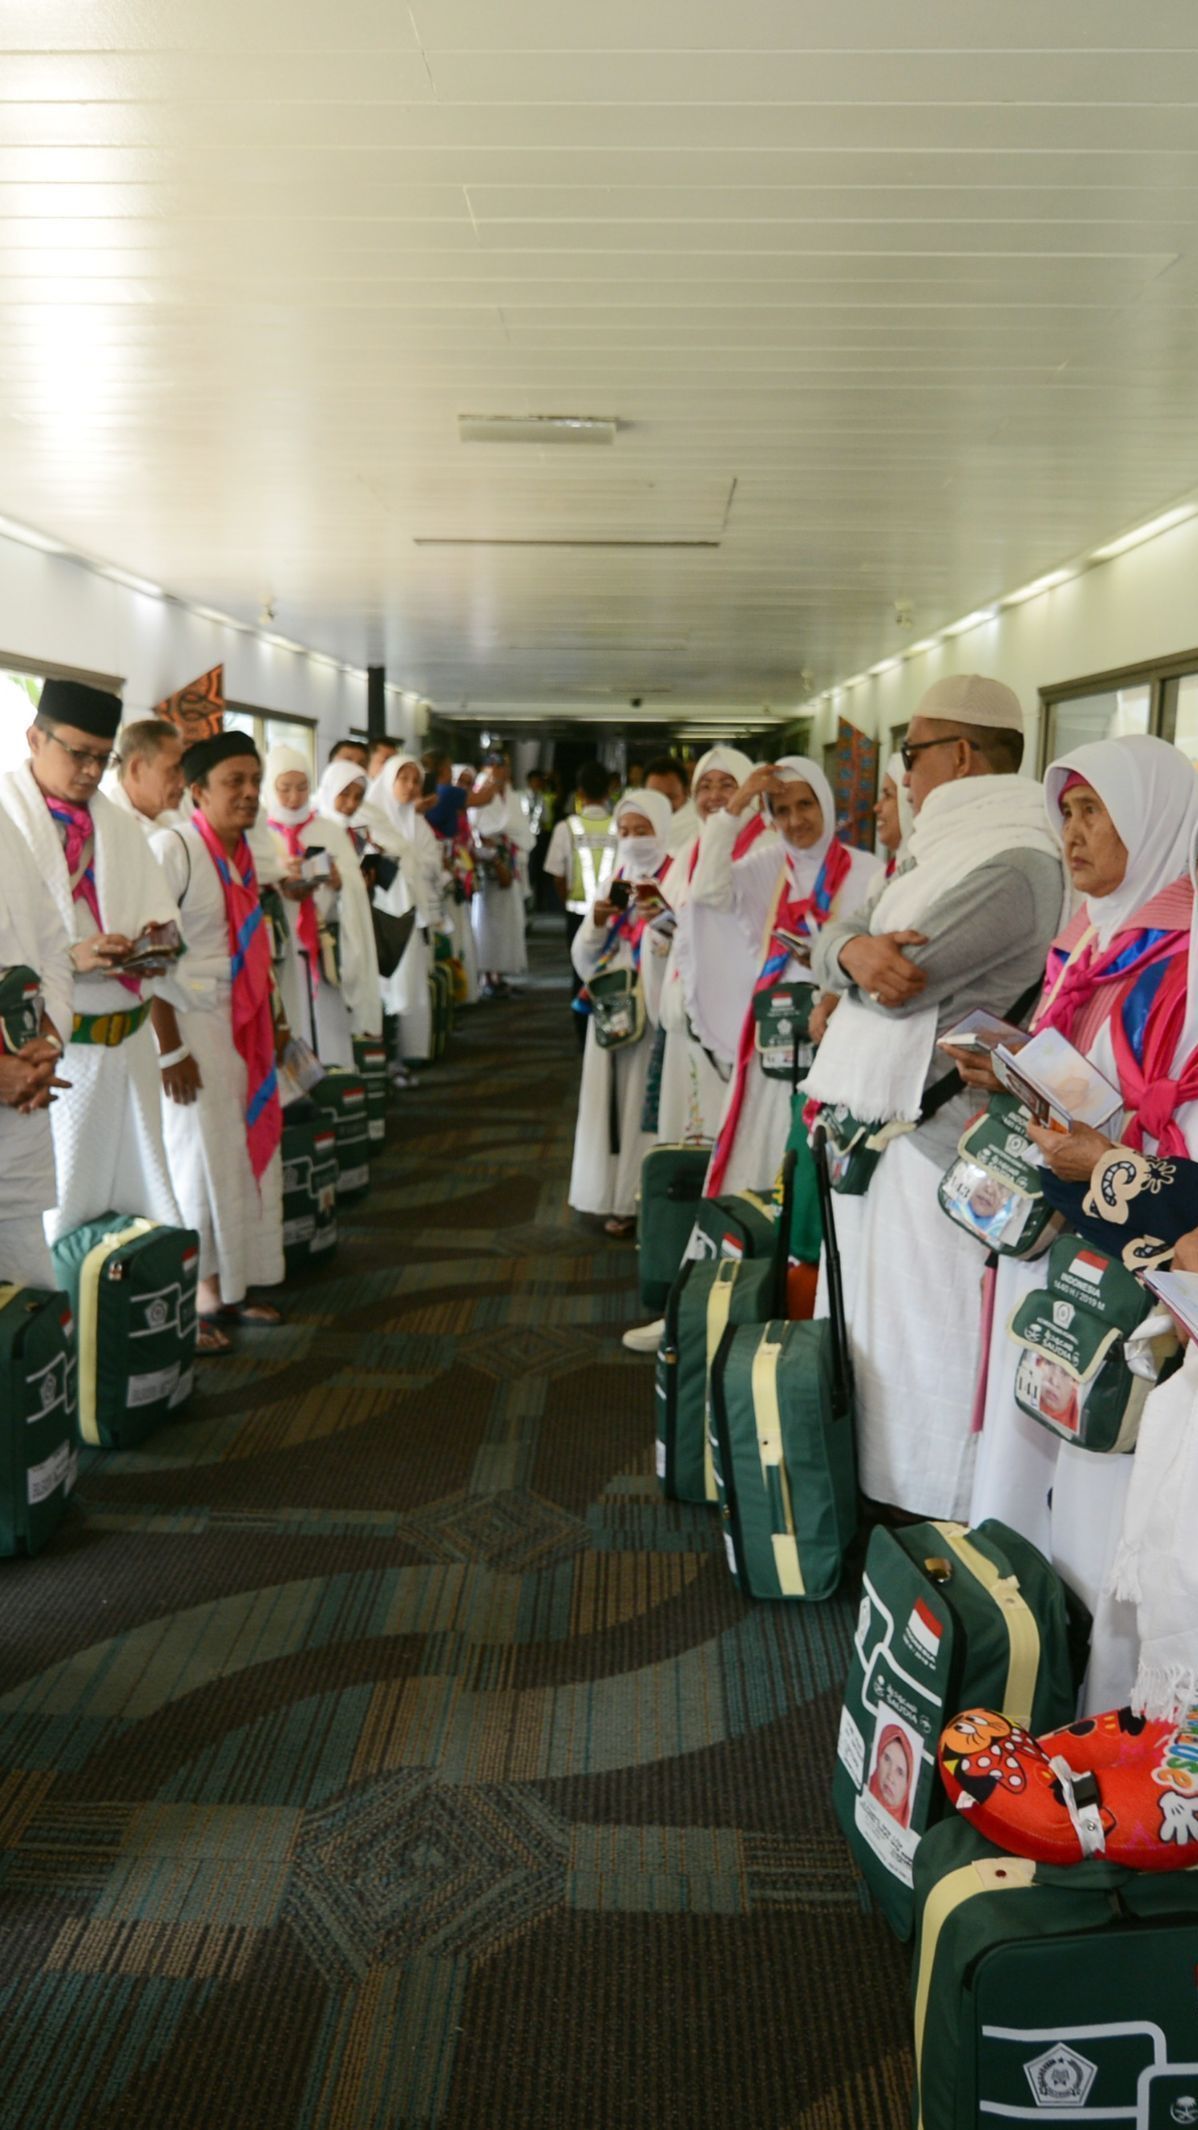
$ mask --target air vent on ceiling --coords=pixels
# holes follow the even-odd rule
[[[722,546],[719,538],[550,537],[436,536],[413,536],[413,544],[421,548],[454,548],[477,547],[524,549],[590,549],[629,550],[714,550]]]
[[[610,445],[615,441],[619,426],[616,417],[561,415],[503,415],[459,414],[458,421],[460,442],[469,443],[567,444]]]

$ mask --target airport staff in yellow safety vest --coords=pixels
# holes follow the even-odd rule
[[[616,834],[608,798],[609,772],[597,762],[585,762],[578,773],[574,811],[563,816],[553,830],[543,870],[551,878],[565,913],[567,950],[595,900],[604,894],[615,864]],[[574,1014],[580,1050],[585,1045],[586,1015],[580,1011]],[[577,996],[582,981],[572,969],[572,999]]]

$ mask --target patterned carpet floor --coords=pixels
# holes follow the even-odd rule
[[[347,1219],[336,1262],[290,1290],[287,1327],[239,1334],[237,1355],[206,1365],[192,1410],[135,1454],[90,1456],[67,1525],[40,1559],[4,1564],[0,1675],[0,2125],[17,2130],[613,2130],[685,2124],[687,2130],[902,2130],[909,2106],[907,1957],[871,1910],[832,1821],[827,1797],[854,1604],[749,1607],[732,1586],[709,1513],[662,1503],[653,1476],[653,1365],[622,1350],[618,1334],[637,1317],[634,1254],[565,1207],[578,1064],[555,939],[534,946],[537,980],[525,996],[462,1016],[448,1061],[397,1098],[370,1198]]]

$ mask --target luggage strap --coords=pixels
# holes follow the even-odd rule
[[[935,1524],[947,1544],[1000,1609],[1009,1641],[1009,1664],[1001,1711],[1011,1723],[1030,1729],[1040,1660],[1040,1635],[1035,1616],[1021,1593],[1016,1575],[1003,1576],[991,1560],[970,1541],[967,1526],[950,1523]]]
[[[719,1265],[716,1278],[708,1296],[706,1315],[706,1369],[709,1395],[710,1375],[720,1343],[729,1324],[733,1288],[739,1260],[728,1260],[730,1277],[722,1278],[723,1265]],[[719,1498],[715,1478],[711,1428],[705,1415],[704,1440],[704,1480],[707,1499],[713,1503]]]
[[[771,1533],[775,1569],[783,1596],[804,1597],[805,1591],[788,1477],[783,1450],[781,1413],[778,1392],[778,1365],[782,1350],[781,1342],[772,1343],[763,1335],[755,1351],[751,1374],[751,1395],[763,1481],[771,1493],[769,1473],[775,1472],[777,1497],[786,1531]]]
[[[959,1906],[975,1895],[1028,1888],[1035,1883],[1035,1864],[1029,1860],[1011,1856],[979,1859],[948,1874],[934,1886],[925,1904],[921,1923],[914,2014],[915,2067],[919,2104],[916,2130],[925,2130],[923,2108],[923,2060],[925,2031],[940,1936],[946,1922]]]
[[[1106,1848],[1105,1831],[1102,1825],[1099,1790],[1096,1776],[1091,1770],[1079,1775],[1062,1756],[1051,1758],[1050,1766],[1060,1785],[1064,1803],[1081,1848],[1083,1860],[1104,1853]]]
[[[80,1267],[78,1341],[79,1364],[78,1383],[79,1407],[78,1419],[81,1439],[91,1446],[100,1446],[97,1412],[99,1287],[104,1266],[118,1248],[155,1228],[160,1224],[138,1216],[121,1228],[110,1231],[87,1253]]]
[[[0,1283],[0,1311],[7,1307],[22,1290],[19,1284]]]

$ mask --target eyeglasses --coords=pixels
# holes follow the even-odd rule
[[[93,767],[101,776],[114,758],[113,751],[100,753],[90,750],[73,747],[62,741],[57,732],[48,729],[48,737],[81,768]]]
[[[979,744],[963,735],[945,735],[938,738],[918,743],[911,743],[905,740],[900,745],[899,751],[905,772],[910,772],[914,766],[916,756],[929,749],[948,744],[964,744],[975,751]]]

